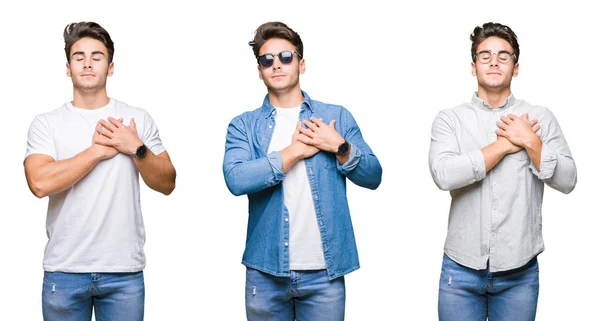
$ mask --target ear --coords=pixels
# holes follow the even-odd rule
[[[302,58],[299,63],[299,74],[304,74],[305,72],[305,62],[304,58]]]
[[[513,72],[513,77],[517,77],[518,76],[519,68],[519,63],[517,62],[514,67]]]
[[[258,74],[260,79],[262,80],[263,79],[261,66],[259,65],[257,65]]]
[[[114,62],[112,62],[109,64],[108,71],[108,76],[112,76],[114,71]]]
[[[476,64],[475,62],[471,62],[472,72],[472,76],[476,76],[477,75],[476,72]]]
[[[68,61],[66,64],[66,73],[68,77],[71,77],[71,74],[70,65]]]

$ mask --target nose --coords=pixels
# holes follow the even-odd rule
[[[280,66],[282,65],[278,55],[275,55],[275,56],[272,67],[274,71],[275,70],[279,70],[283,67]]]
[[[90,55],[89,57],[85,57],[84,60],[84,69],[91,69],[92,67],[92,59]]]
[[[492,56],[490,60],[490,66],[498,66],[499,64],[498,56],[495,52],[493,55],[492,53]]]

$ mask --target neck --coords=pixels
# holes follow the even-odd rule
[[[511,94],[510,88],[509,87],[496,90],[492,90],[479,86],[478,91],[478,97],[484,101],[493,108],[496,108],[502,105],[505,101]]]
[[[105,86],[104,88],[98,90],[92,91],[84,91],[74,88],[74,98],[71,104],[76,107],[91,110],[101,108],[109,103],[110,99],[107,95]]]
[[[268,95],[270,104],[282,108],[291,108],[296,107],[301,105],[304,100],[302,93],[299,87],[298,87],[289,91],[281,92],[270,90],[268,90]]]

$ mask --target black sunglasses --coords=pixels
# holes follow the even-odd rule
[[[294,53],[298,55],[299,59],[302,56],[296,52],[292,50],[288,50],[286,51],[282,51],[277,54],[268,53],[257,57],[258,64],[262,67],[265,68],[271,67],[273,65],[276,55],[278,56],[281,63],[284,64],[290,64],[293,60]]]

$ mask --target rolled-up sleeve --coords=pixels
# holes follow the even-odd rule
[[[532,163],[529,167],[534,175],[546,183],[550,187],[563,193],[570,193],[575,187],[577,180],[577,172],[574,160],[572,156],[566,140],[556,119],[550,110],[544,108],[544,115],[540,117],[541,131],[542,149],[540,163],[540,170],[538,171]]]
[[[351,113],[343,107],[341,113],[342,132],[345,140],[351,144],[349,159],[342,165],[338,163],[338,170],[355,184],[371,189],[375,189],[380,185],[382,176],[382,168],[379,161],[363,138],[359,127]]]
[[[459,146],[456,132],[457,130],[451,117],[447,114],[452,111],[442,111],[437,116],[434,121],[432,126],[429,159],[430,172],[435,183],[441,190],[451,190],[463,187],[472,184],[485,178],[486,174],[485,161],[482,153],[479,149],[462,153]]]
[[[239,115],[230,123],[228,127],[223,165],[223,172],[226,184],[231,193],[235,195],[251,194],[280,183],[284,177],[282,156],[280,152],[273,152],[264,157],[253,159],[250,142],[245,127],[243,119]]]

